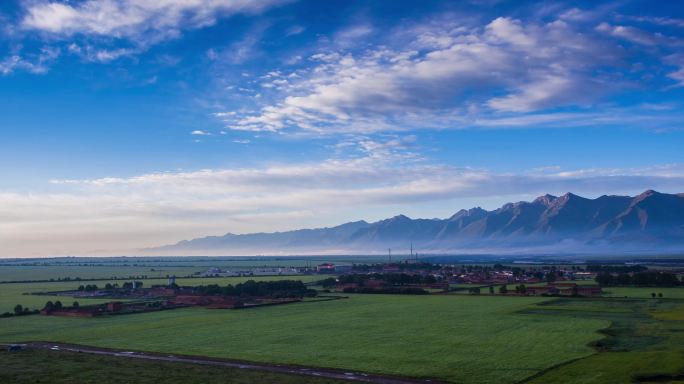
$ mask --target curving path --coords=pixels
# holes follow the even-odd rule
[[[73,352],[148,360],[191,364],[208,365],[240,369],[245,369],[288,374],[321,377],[333,379],[380,384],[408,384],[431,383],[440,383],[439,381],[427,379],[423,380],[380,375],[325,368],[249,362],[230,359],[225,359],[197,356],[191,356],[132,351],[94,347],[73,344],[46,342],[29,342],[12,344],[2,343],[3,348],[12,345],[19,345],[23,348]]]

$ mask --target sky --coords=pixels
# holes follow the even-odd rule
[[[591,198],[606,194],[635,195],[649,188],[671,193],[684,191],[684,3],[672,1],[510,1],[198,0],[8,0],[0,2],[0,257],[137,254],[139,250],[201,236],[331,226],[358,219],[373,221],[401,214],[422,218],[447,217],[460,209],[478,206],[491,210],[509,201],[530,200],[539,195],[571,192]]]

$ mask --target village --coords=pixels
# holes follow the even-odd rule
[[[603,292],[601,287],[590,282],[596,278],[597,273],[584,270],[575,266],[569,267],[548,266],[527,268],[515,267],[508,267],[498,264],[492,265],[444,265],[409,260],[395,263],[354,264],[351,272],[339,275],[334,279],[323,280],[323,285],[345,293],[377,293],[434,294],[463,291],[473,294],[480,294],[484,288],[489,294],[539,296],[568,296],[581,297],[600,296]],[[336,269],[335,264],[327,263],[318,267],[326,273]]]
[[[546,266],[522,268],[499,265],[443,265],[411,260],[406,261],[370,264],[345,264],[339,265],[329,262],[306,268],[282,267],[234,271],[211,268],[200,275],[206,278],[233,276],[282,276],[284,280],[272,281],[249,281],[232,286],[220,287],[216,284],[205,286],[178,286],[175,276],[169,276],[166,284],[144,287],[142,281],[125,282],[121,285],[109,283],[102,287],[94,285],[81,285],[75,290],[42,293],[46,295],[68,296],[78,299],[98,298],[113,300],[106,303],[80,306],[77,300],[70,307],[58,302],[48,301],[40,313],[44,315],[74,317],[94,317],[98,316],[131,314],[191,307],[203,307],[209,309],[234,309],[293,303],[320,293],[365,294],[409,294],[413,295],[457,293],[464,292],[475,295],[482,293],[512,296],[557,296],[590,297],[600,296],[604,292],[600,286],[586,283],[596,278],[597,273],[573,266],[569,267]],[[296,280],[286,280],[287,276],[308,275],[321,275],[321,279],[306,283]]]
[[[181,287],[176,284],[175,277],[169,277],[167,284],[145,288],[141,281],[126,282],[122,286],[109,284],[102,288],[93,285],[79,286],[77,290],[48,292],[42,295],[69,296],[75,298],[97,298],[115,300],[104,304],[80,305],[77,300],[70,306],[66,306],[59,302],[48,301],[40,313],[44,315],[72,317],[93,317],[105,315],[115,315],[132,314],[190,307],[203,307],[209,309],[234,309],[299,302],[305,297],[315,297],[317,292],[306,287],[301,281],[295,280],[267,281],[248,281],[234,286],[230,285],[223,287],[217,285]]]
[[[549,265],[528,267],[478,264],[472,265],[450,265],[430,263],[411,258],[404,261],[368,264],[338,264],[330,262],[304,267],[286,267],[235,269],[222,269],[214,266],[203,272],[196,274],[200,277],[292,276],[317,274],[324,275],[337,275],[369,273],[401,273],[415,275],[429,275],[444,283],[455,284],[511,284],[515,283],[528,284],[537,284],[545,282],[576,281],[594,281],[599,273],[577,266],[559,266]]]

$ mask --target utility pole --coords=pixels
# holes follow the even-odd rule
[[[390,264],[392,260],[391,259],[391,248],[388,248],[388,252],[389,262]]]

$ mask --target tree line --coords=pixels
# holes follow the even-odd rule
[[[121,288],[125,290],[132,290],[135,288],[143,288],[143,281],[135,281],[133,282],[124,282]],[[97,291],[100,289],[96,284],[89,284],[87,285],[81,285],[77,288],[79,292],[80,291],[90,292]],[[107,282],[103,289],[107,290],[115,290],[121,287],[116,283],[112,284]]]
[[[682,285],[682,281],[679,280],[676,274],[664,272],[652,272],[632,273],[633,274],[624,273],[614,274],[606,272],[596,275],[595,281],[602,286],[640,286],[663,287],[673,287]]]
[[[348,287],[343,289],[343,293],[352,293],[375,294],[398,294],[421,295],[426,295],[430,293],[422,288],[413,287],[389,286],[387,287],[374,288],[368,287]]]
[[[645,266],[641,265],[610,265],[594,264],[590,264],[586,266],[586,270],[590,272],[607,273],[639,273],[647,271],[649,269]]]
[[[356,284],[362,287],[367,280],[379,280],[384,282],[390,286],[419,285],[426,284],[433,284],[437,283],[437,279],[431,275],[425,275],[401,273],[374,273],[370,274],[353,274],[338,276],[337,281],[341,284]],[[328,284],[331,282],[327,279],[323,281]]]
[[[260,281],[249,280],[249,281],[235,285],[229,285],[222,287],[216,284],[195,287],[194,290],[197,294],[212,296],[229,296],[252,297],[292,298],[296,298],[316,296],[317,292],[306,287],[303,282],[296,280]]]
[[[0,315],[0,317],[22,316],[27,315],[39,313],[39,311],[37,310],[31,310],[30,308],[22,306],[21,304],[18,304],[14,307],[13,312],[5,312]]]

